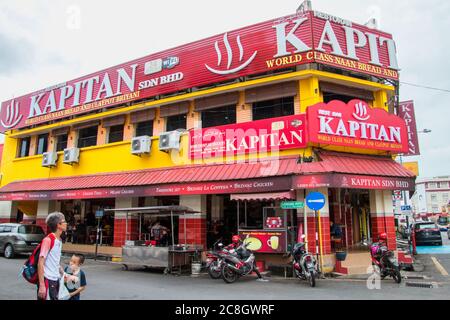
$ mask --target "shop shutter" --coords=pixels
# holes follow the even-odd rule
[[[205,110],[217,108],[230,105],[237,105],[239,98],[239,92],[232,92],[198,99],[195,100],[195,105],[194,110],[197,112]]]
[[[51,134],[53,136],[58,136],[68,134],[70,130],[70,127],[62,127],[64,128],[59,128],[52,131]]]
[[[175,103],[177,104],[165,105],[160,107],[160,117],[166,117],[184,114],[187,114],[189,111],[189,103],[190,102],[186,101],[185,102]]]
[[[90,127],[97,126],[101,123],[100,122],[99,120],[94,120],[92,121],[86,122],[73,125],[73,129],[76,130],[78,130]]]
[[[118,115],[120,116],[116,116],[103,119],[103,127],[105,128],[119,125],[123,125],[125,122],[125,115]]]
[[[142,110],[140,111],[134,112],[130,114],[130,122],[133,124],[139,123],[140,122],[151,121],[155,119],[155,108],[151,108],[151,109]]]
[[[261,101],[271,100],[279,98],[296,96],[298,93],[298,83],[293,81],[289,82],[280,83],[268,86],[259,87],[246,90],[245,97],[245,103],[249,103],[248,104]]]
[[[368,90],[361,89],[342,85],[328,82],[320,82],[320,88],[322,92],[324,92],[342,95],[354,97],[360,99],[367,101],[371,101],[375,99],[372,92]]]

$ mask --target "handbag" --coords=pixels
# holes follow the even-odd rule
[[[64,280],[64,276],[59,280],[60,282],[58,296],[58,300],[69,300],[70,298],[70,294],[68,290],[65,285]]]

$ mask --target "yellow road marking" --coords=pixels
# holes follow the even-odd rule
[[[448,272],[445,269],[438,261],[435,257],[431,257],[432,260],[438,270],[442,275],[447,276],[448,276]]]

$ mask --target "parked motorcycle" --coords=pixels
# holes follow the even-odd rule
[[[232,252],[226,255],[222,255],[224,261],[222,266],[221,273],[223,280],[227,283],[233,283],[240,277],[250,274],[257,269],[256,265],[255,256],[252,251],[247,248],[252,242],[248,242],[241,245]]]
[[[213,245],[213,251],[211,251],[207,253],[207,262],[206,266],[208,274],[209,274],[212,279],[218,279],[222,276],[221,272],[223,261],[224,261],[223,256],[229,253],[224,249],[224,245],[221,242],[222,239],[217,240]]]
[[[394,252],[388,249],[384,243],[377,242],[371,245],[370,249],[371,253],[372,265],[375,271],[380,274],[381,280],[388,276],[392,277],[396,283],[401,283],[401,276],[399,264],[395,257]]]
[[[294,245],[292,249],[291,254],[293,258],[292,263],[294,272],[296,277],[302,280],[308,280],[311,287],[315,287],[316,283],[316,278],[318,274],[317,262],[313,255],[307,252],[305,247],[305,243],[299,242]]]

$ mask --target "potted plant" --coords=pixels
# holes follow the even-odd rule
[[[347,254],[347,252],[345,250],[341,249],[337,249],[335,253],[336,257],[336,260],[339,261],[345,261]]]

